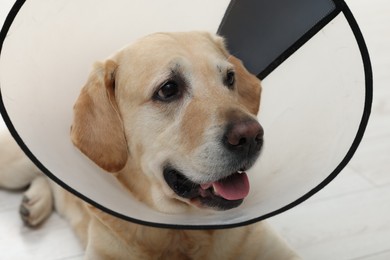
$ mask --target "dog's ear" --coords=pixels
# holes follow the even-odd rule
[[[109,60],[104,63],[97,63],[94,67],[74,106],[74,117],[73,124],[71,128],[71,138],[75,146],[99,166],[109,172],[116,172],[120,170],[125,166],[128,156],[128,149],[122,121],[115,98],[115,73],[118,66],[114,61]]]
[[[240,60],[232,55],[228,59],[229,62],[234,65],[235,69],[236,77],[236,84],[239,97],[239,102],[247,108],[252,114],[256,115],[258,112],[260,103],[261,93],[261,83],[259,79],[254,75],[249,72],[244,66],[241,60]]]

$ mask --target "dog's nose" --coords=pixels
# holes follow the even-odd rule
[[[255,120],[249,120],[241,122],[235,122],[228,125],[227,130],[224,137],[225,137],[224,141],[225,145],[229,150],[246,152],[249,155],[256,153],[260,150],[263,143],[263,139],[264,131],[261,125]]]

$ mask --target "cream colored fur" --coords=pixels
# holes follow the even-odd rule
[[[202,183],[214,178],[222,178],[227,174],[224,170],[224,152],[218,140],[221,129],[230,119],[243,116],[255,119],[259,107],[261,88],[259,80],[245,69],[240,61],[228,53],[221,37],[202,32],[158,34],[148,36],[121,50],[106,61],[96,64],[74,107],[75,118],[72,126],[71,137],[75,145],[100,167],[115,175],[133,196],[155,209],[172,214],[210,209],[199,208],[199,203],[179,197],[166,184],[162,175],[162,167],[168,160],[181,168],[192,180]],[[24,195],[21,207],[21,216],[28,225],[36,226],[49,216],[53,207],[70,222],[86,249],[85,259],[298,259],[294,252],[263,222],[239,228],[216,230],[184,230],[162,229],[139,225],[116,218],[82,201],[46,179],[40,172],[23,154],[8,134],[4,133],[0,138],[0,187],[16,190],[30,185]],[[160,86],[171,77],[173,70],[185,78],[187,87],[176,102],[161,102],[155,98]],[[226,73],[231,70],[235,71],[236,79],[234,88],[228,89],[222,84]]]

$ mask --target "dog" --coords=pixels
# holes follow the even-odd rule
[[[96,63],[74,106],[74,117],[70,137],[75,146],[92,161],[116,178],[138,200],[159,211],[172,214],[202,210],[226,210],[239,207],[249,192],[249,180],[245,172],[253,165],[260,154],[265,132],[256,117],[260,105],[261,87],[259,79],[247,71],[240,60],[230,54],[222,37],[206,32],[177,32],[173,33],[156,33],[142,38],[119,51],[105,61]],[[90,205],[64,190],[46,178],[23,154],[9,135],[4,133],[0,139],[0,187],[11,189],[28,187],[23,196],[19,214],[28,226],[37,226],[49,216],[54,208],[69,221],[85,248],[85,259],[300,259],[297,255],[264,221],[243,227],[218,230],[174,230],[144,226],[119,219]]]

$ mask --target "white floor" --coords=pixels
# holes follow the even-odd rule
[[[305,259],[364,259],[371,260],[390,259],[390,71],[390,3],[386,0],[346,0],[356,17],[363,32],[369,48],[373,65],[374,75],[374,99],[372,116],[364,139],[356,154],[350,163],[337,178],[318,194],[302,204],[288,211],[269,220],[275,227]],[[0,259],[46,259],[50,260],[69,259],[82,259],[83,254],[76,238],[65,222],[56,215],[52,216],[46,223],[37,229],[32,230],[24,226],[18,216],[18,206],[22,196],[18,193],[12,193],[0,191]],[[0,22],[4,18],[13,1],[9,0],[1,0],[0,7]],[[4,124],[0,120],[0,128],[4,128]]]

